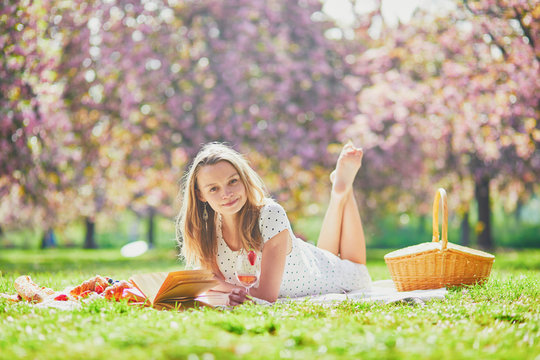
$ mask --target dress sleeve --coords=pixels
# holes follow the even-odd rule
[[[265,243],[276,235],[290,227],[288,218],[285,211],[282,206],[274,202],[271,202],[263,206],[261,210],[259,221],[259,225],[261,234],[264,242]]]

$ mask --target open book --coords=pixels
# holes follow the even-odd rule
[[[219,283],[214,277],[211,271],[203,270],[182,270],[184,271],[148,273],[134,275],[128,280],[143,294],[139,294],[141,302],[145,302],[146,305],[151,306],[157,309],[165,309],[186,308],[196,306],[211,306],[202,298],[198,298],[201,294],[215,286]]]

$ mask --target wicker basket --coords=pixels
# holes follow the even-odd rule
[[[433,241],[408,247],[386,254],[384,258],[396,287],[398,291],[407,291],[421,289],[434,289],[451,286],[467,285],[485,281],[489,277],[494,259],[493,255],[477,250],[450,243],[447,238],[447,231],[448,213],[446,193],[441,187],[436,194],[433,207]],[[439,208],[439,198],[442,203],[442,242],[439,241],[439,228],[438,224]]]

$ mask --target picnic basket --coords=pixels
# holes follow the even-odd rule
[[[494,260],[494,256],[485,252],[458,245],[448,242],[447,234],[448,222],[448,211],[446,191],[440,187],[436,193],[433,206],[433,236],[432,241],[408,247],[388,253],[384,257],[394,283],[398,291],[408,291],[422,289],[435,289],[450,286],[469,285],[485,281],[489,276]],[[441,241],[439,241],[439,202],[442,202],[442,218]]]

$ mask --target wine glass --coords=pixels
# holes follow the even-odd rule
[[[259,277],[260,273],[261,256],[260,252],[252,250],[246,250],[242,249],[239,253],[237,258],[235,271],[238,281],[243,285],[247,292],[257,281]]]

